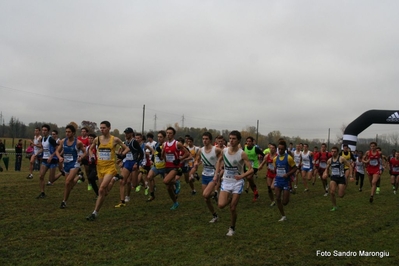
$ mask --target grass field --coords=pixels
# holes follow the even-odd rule
[[[212,218],[199,192],[195,197],[190,195],[188,185],[184,184],[179,198],[180,206],[176,211],[169,210],[172,204],[160,179],[157,179],[157,199],[147,204],[143,191],[133,194],[133,200],[124,208],[114,208],[119,198],[116,186],[107,198],[96,221],[90,223],[85,219],[94,209],[94,192],[87,190],[87,183],[78,184],[72,192],[66,209],[59,209],[63,193],[63,179],[46,189],[47,198],[43,199],[34,198],[39,194],[38,173],[36,172],[33,180],[26,180],[28,159],[24,159],[23,172],[13,172],[13,156],[10,156],[10,171],[0,173],[0,226],[1,230],[0,265],[378,265],[399,265],[399,239],[399,195],[394,195],[387,174],[383,175],[381,194],[376,196],[373,204],[369,203],[370,186],[366,181],[363,192],[359,192],[354,183],[349,184],[345,198],[337,200],[339,209],[335,212],[330,212],[331,204],[329,197],[323,197],[320,180],[306,193],[301,192],[291,196],[291,201],[285,209],[288,220],[284,222],[276,222],[280,217],[277,207],[269,207],[266,184],[263,170],[256,181],[260,192],[260,200],[252,204],[252,194],[243,194],[238,205],[238,218],[235,236],[229,237],[225,236],[230,223],[229,209],[217,210],[221,220],[213,225],[208,222]],[[389,251],[389,257],[359,256],[359,251]],[[351,251],[356,252],[357,256],[344,257],[334,256],[334,250],[342,252]],[[330,256],[317,256],[317,250],[331,252]],[[200,185],[197,181],[196,188],[200,192]],[[300,183],[298,191],[304,190]]]

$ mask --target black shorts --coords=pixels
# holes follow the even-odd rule
[[[177,176],[181,176],[182,175],[182,171],[181,168],[177,167],[175,168],[171,167],[173,168],[165,168],[165,173],[166,175],[170,173],[170,172],[174,170],[178,173],[176,173]]]
[[[337,185],[342,184],[346,185],[346,179],[343,175],[342,177],[331,176],[331,181],[334,181]]]

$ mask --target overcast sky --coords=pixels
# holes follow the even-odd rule
[[[256,125],[258,119],[261,135],[277,129],[284,135],[326,139],[329,127],[333,138],[340,134],[342,125],[348,124],[364,112],[371,109],[399,110],[399,27],[399,1],[281,1],[98,1],[33,1],[1,0],[0,5],[0,109],[7,124],[12,115],[26,124],[36,121],[49,121],[64,127],[70,121],[90,120],[99,123],[103,120],[109,120],[113,127],[123,131],[128,125],[141,132],[143,108],[145,104],[145,130],[154,129],[156,116],[156,130],[162,129],[167,125],[178,123],[187,127],[239,130]],[[367,137],[398,131],[396,126],[374,125],[358,136]]]

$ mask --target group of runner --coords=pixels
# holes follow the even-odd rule
[[[266,176],[270,206],[277,205],[281,215],[280,222],[287,220],[283,207],[288,204],[291,193],[296,193],[299,176],[303,179],[304,192],[309,191],[308,181],[314,185],[318,176],[321,180],[324,197],[330,195],[333,207],[331,211],[337,211],[336,194],[338,190],[338,197],[344,197],[349,178],[352,182],[356,175],[356,185],[360,182],[359,191],[362,191],[365,172],[369,177],[371,188],[370,202],[372,203],[377,189],[384,162],[389,162],[392,183],[395,195],[398,188],[399,176],[399,152],[395,152],[391,158],[384,157],[378,149],[375,142],[370,143],[370,150],[364,154],[360,152],[352,153],[345,144],[341,152],[335,146],[328,153],[326,144],[322,143],[320,151],[316,148],[311,152],[307,144],[288,145],[282,138],[277,144],[270,143],[268,148],[264,152],[256,146],[253,137],[247,137],[244,148],[241,147],[241,133],[235,130],[231,132],[227,143],[222,136],[217,136],[214,142],[211,132],[204,132],[202,136],[203,148],[196,147],[192,137],[174,139],[177,131],[172,127],[157,132],[157,142],[151,133],[147,134],[147,143],[143,134],[135,133],[131,127],[126,128],[124,141],[110,134],[111,124],[107,121],[101,121],[100,126],[101,135],[89,134],[89,129],[82,127],[80,136],[76,138],[77,124],[68,124],[65,131],[66,137],[60,141],[55,130],[50,133],[50,127],[46,125],[36,129],[33,141],[34,151],[33,157],[42,157],[40,172],[40,193],[37,198],[46,198],[44,175],[50,170],[48,186],[52,184],[61,176],[65,175],[64,197],[59,208],[65,209],[72,189],[77,183],[85,180],[83,170],[87,175],[89,183],[88,189],[94,191],[97,197],[93,212],[85,219],[92,221],[96,219],[107,195],[118,180],[120,201],[115,207],[124,207],[130,200],[131,189],[139,190],[144,185],[148,202],[155,200],[155,176],[161,176],[173,205],[169,208],[174,211],[179,207],[180,179],[184,176],[184,181],[190,186],[192,196],[197,193],[193,182],[200,179],[197,170],[202,165],[201,183],[203,199],[213,218],[208,222],[215,223],[219,218],[211,199],[215,200],[219,209],[230,206],[231,222],[227,235],[234,236],[237,217],[237,207],[241,193],[250,187],[254,195],[253,202],[257,202],[259,195],[255,181],[256,172],[267,166]],[[31,169],[27,179],[33,178]],[[245,190],[245,180],[249,184]],[[31,159],[31,168],[35,158]],[[55,174],[58,167],[59,175]],[[327,185],[328,177],[331,181]],[[116,165],[120,166],[119,172]]]

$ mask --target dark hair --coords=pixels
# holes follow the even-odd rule
[[[331,150],[335,150],[338,151],[339,150],[337,146],[333,146],[331,149]]]
[[[73,125],[69,124],[66,126],[66,129],[70,129],[72,133],[76,133],[76,129]]]
[[[208,137],[212,142],[213,137],[212,139],[212,134],[209,132],[205,132],[201,135],[204,137],[204,136]]]
[[[90,137],[96,138],[98,136],[96,134],[92,133],[88,134],[89,138]]]
[[[146,137],[147,135],[147,138],[152,138],[153,140],[154,136],[153,133],[149,132],[151,133],[147,133]]]
[[[185,139],[181,137],[180,136],[177,140],[177,141],[182,143],[183,145],[185,143]]]
[[[370,142],[370,145],[373,144],[377,146],[377,143],[373,141],[374,142]]]
[[[224,137],[221,135],[219,135],[215,138],[218,139],[223,139],[224,141]]]
[[[58,131],[57,130],[53,130],[51,131],[58,135]]]
[[[191,140],[193,143],[194,139],[190,136],[186,138],[188,139],[186,140]]]
[[[282,140],[281,139],[278,143],[279,147],[280,145],[284,146],[284,150],[286,150],[287,146],[286,141]],[[272,143],[271,145],[273,145]]]
[[[348,144],[343,144],[343,148],[346,147],[348,147]]]
[[[269,144],[275,148],[277,148],[276,144],[272,143],[273,144]],[[292,144],[291,142],[290,144]]]
[[[250,136],[246,138],[246,140],[250,139],[253,143],[254,139],[252,136]]]
[[[232,131],[228,134],[231,135],[232,135],[237,137],[238,141],[241,141],[241,137],[242,139],[241,134],[239,131],[235,130]]]
[[[166,137],[166,131],[165,130],[162,130],[158,131],[158,134],[160,134],[164,137]]]
[[[42,128],[46,128],[49,132],[50,130],[50,126],[48,124],[44,124],[43,123]]]
[[[108,121],[103,121],[99,124],[101,125],[102,124],[106,125],[106,127],[110,128],[111,126],[110,122]]]
[[[34,128],[40,131],[40,127],[39,127]]]
[[[87,132],[89,132],[88,128],[87,127],[83,127],[82,126],[81,131],[84,130]]]
[[[166,130],[166,131],[171,130],[173,131],[173,135],[177,134],[176,133],[176,130],[172,127],[168,127]]]
[[[185,134],[185,138],[189,138],[191,136],[187,134],[186,136]]]

